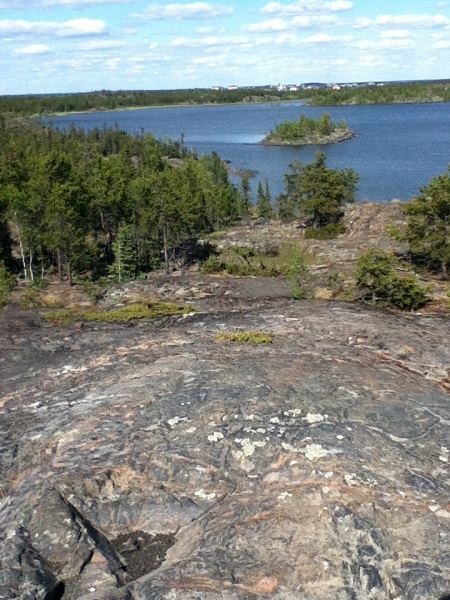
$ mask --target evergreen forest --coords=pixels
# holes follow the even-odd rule
[[[140,90],[123,90],[115,91],[103,90],[86,93],[6,96],[0,96],[0,113],[19,116],[44,115],[73,112],[115,110],[156,106],[245,103],[252,102],[274,102],[296,100],[302,100],[311,105],[382,104],[414,102],[450,102],[450,84],[447,80],[426,82],[396,83],[377,84],[373,83],[353,85],[331,86],[313,84],[299,87],[293,86],[288,89],[280,89],[270,86],[252,88],[163,90],[148,91]]]
[[[185,149],[183,141],[157,140],[150,134],[130,135],[118,129],[98,129],[88,132],[74,128],[64,132],[11,119],[0,118],[0,261],[10,270],[17,270],[17,258],[20,254],[20,269],[25,279],[31,281],[53,273],[71,283],[75,274],[84,274],[93,280],[106,275],[120,281],[150,270],[164,261],[168,270],[171,250],[184,240],[229,224],[241,218],[248,210],[246,198],[229,182],[227,167],[216,153],[199,157]]]

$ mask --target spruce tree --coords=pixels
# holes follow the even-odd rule
[[[110,273],[120,284],[124,281],[132,279],[136,276],[137,256],[135,245],[133,226],[129,225],[121,225],[119,229],[117,237],[113,245],[114,261],[110,268]]]
[[[265,192],[261,182],[258,183],[257,196],[257,213],[258,217],[270,219],[273,215],[273,209],[270,200],[270,193],[267,178],[266,180],[266,190]]]
[[[421,194],[403,206],[403,211],[408,217],[407,227],[405,237],[409,244],[410,252],[414,259],[432,268],[438,268],[444,277],[448,277],[450,266],[450,170],[440,176],[433,178],[429,184],[421,190]]]

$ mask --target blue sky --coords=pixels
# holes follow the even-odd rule
[[[286,83],[413,79],[450,78],[450,0],[212,0],[208,1],[70,0],[0,0],[0,94],[48,93],[90,91],[102,89],[169,89],[237,85],[241,86]]]

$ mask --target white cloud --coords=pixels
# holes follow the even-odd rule
[[[79,18],[81,19],[70,20],[60,24],[57,29],[57,35],[65,37],[70,36],[94,35],[104,33],[106,32],[106,23],[101,20],[95,20],[87,18]]]
[[[187,47],[192,48],[218,46],[223,47],[227,45],[236,45],[249,44],[249,38],[241,36],[230,36],[226,37],[220,36],[208,36],[210,37],[198,38],[189,38],[179,37],[174,39],[171,44],[174,47]]]
[[[325,3],[326,8],[327,8],[332,11],[347,11],[353,8],[353,3],[349,1],[345,0],[337,0]]]
[[[399,48],[405,48],[410,46],[412,42],[408,39],[403,39],[387,38],[381,40],[381,44],[380,44],[382,48],[388,48],[392,49]]]
[[[409,37],[409,32],[394,31],[381,32],[379,40],[357,40],[352,45],[360,50],[375,49],[400,49],[409,47],[412,43]]]
[[[402,15],[381,15],[377,16],[374,22],[375,24],[380,26],[405,25],[425,27],[444,27],[450,25],[450,19],[442,15],[414,14],[404,14]]]
[[[220,5],[214,5],[204,2],[195,2],[188,4],[170,4],[166,5],[152,4],[141,13],[132,15],[135,18],[140,18],[152,20],[169,20],[173,19],[180,20],[185,20],[190,19],[195,20],[219,18],[233,13],[233,8]]]
[[[88,51],[92,51],[112,49],[123,48],[121,47],[127,46],[125,42],[109,40],[91,40],[77,45],[77,50]]]
[[[269,19],[262,22],[246,25],[245,30],[249,32],[264,33],[282,31],[289,29],[293,29],[319,27],[331,27],[337,25],[339,22],[335,16],[331,15],[305,15],[301,16],[295,16],[289,21],[279,18]]]
[[[279,18],[275,18],[277,19],[272,19],[261,22],[248,25],[245,29],[249,32],[255,32],[262,33],[260,32],[282,31],[286,30],[288,26],[286,22]]]
[[[298,37],[294,34],[282,34],[278,36],[277,36],[274,42],[281,45],[286,44],[295,44],[299,42]]]
[[[92,6],[106,4],[129,4],[134,0],[0,0],[0,9],[5,9],[12,10],[16,9],[47,8],[63,7],[67,6],[74,7],[79,7]]]
[[[297,15],[306,12],[316,12],[320,13],[327,12],[337,12],[350,10],[353,6],[353,3],[347,0],[336,0],[325,3],[317,0],[300,0],[291,4],[285,5],[278,2],[271,2],[262,8],[261,12],[268,14],[291,15]]]
[[[336,38],[326,34],[318,34],[302,39],[301,42],[307,44],[328,43],[335,42]]]
[[[293,18],[291,22],[293,26],[305,28],[314,27],[335,26],[338,22],[335,16],[329,15],[319,15],[317,16],[297,16]]]
[[[16,50],[14,54],[33,55],[37,55],[46,54],[50,52],[50,48],[47,46],[43,44],[36,44],[34,45],[30,45]]]
[[[450,48],[450,41],[442,40],[437,42],[436,41],[433,45],[433,48],[436,49],[443,49]]]
[[[104,21],[85,18],[81,18],[60,23],[54,22],[37,22],[18,20],[0,20],[0,36],[5,35],[9,36],[14,35],[54,35],[58,37],[65,37],[91,35],[95,35],[105,33],[107,28]]]
[[[384,39],[402,39],[409,38],[411,34],[408,30],[400,29],[397,29],[393,30],[388,30],[381,32],[380,37]]]

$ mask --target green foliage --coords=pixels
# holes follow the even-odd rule
[[[297,246],[285,245],[278,249],[272,246],[264,247],[259,251],[254,248],[233,246],[224,250],[219,254],[211,255],[203,265],[203,273],[224,273],[236,276],[249,276],[272,277],[284,276],[291,277],[295,271],[300,271],[300,264],[307,266],[310,258],[305,250]]]
[[[351,169],[336,170],[328,168],[325,161],[325,155],[321,152],[316,152],[315,162],[304,165],[298,161],[290,165],[290,172],[285,177],[286,187],[285,191],[278,199],[278,210],[280,218],[290,218],[297,216],[305,218],[308,227],[316,229],[340,223],[344,214],[344,208],[347,203],[352,203],[355,199],[356,185],[359,179],[358,175]]]
[[[305,239],[329,240],[334,239],[345,232],[345,227],[343,221],[336,223],[332,223],[316,229],[312,227],[307,227],[305,230]]]
[[[404,84],[366,85],[355,88],[344,87],[339,90],[323,87],[316,89],[301,89],[297,91],[281,91],[268,87],[211,90],[213,89],[145,91],[124,90],[116,91],[99,91],[86,93],[21,96],[0,96],[0,112],[19,115],[51,114],[63,112],[75,112],[95,110],[114,110],[135,107],[205,104],[231,104],[245,102],[265,102],[302,99],[314,105],[369,104],[404,102],[419,102],[450,101],[450,88],[447,81]],[[3,126],[0,121],[0,133]]]
[[[394,256],[377,249],[373,249],[361,255],[358,261],[356,272],[356,287],[362,299],[403,310],[417,310],[429,302],[428,294],[430,290],[420,285],[414,276],[400,276],[394,271],[398,265],[398,261]]]
[[[44,316],[45,319],[54,324],[67,324],[75,321],[117,323],[123,323],[138,319],[139,320],[157,318],[167,316],[185,314],[193,311],[192,307],[184,307],[176,304],[164,302],[151,302],[144,304],[133,304],[119,309],[115,309],[107,311],[91,310],[80,311],[76,310],[71,311],[66,309],[47,312]]]
[[[272,336],[258,331],[246,331],[244,332],[219,332],[215,337],[216,341],[225,342],[235,342],[240,343],[255,344],[255,345],[271,343],[272,341]]]
[[[133,226],[129,225],[122,225],[119,229],[116,239],[112,246],[114,254],[114,261],[110,268],[110,274],[114,279],[120,283],[134,278],[137,272],[137,254],[135,246]]]
[[[435,102],[450,101],[450,88],[447,81],[400,84],[366,85],[352,88],[342,87],[339,90],[330,88],[322,88],[306,92],[308,99],[308,103],[316,106],[333,105],[378,104],[385,104],[409,102]]]
[[[266,177],[264,189],[261,182],[258,183],[256,208],[257,210],[257,217],[262,218],[271,219],[274,214],[273,208],[271,202],[271,198],[268,180]]]
[[[94,280],[110,274],[119,281],[135,277],[139,273],[159,267],[163,259],[168,270],[175,249],[186,240],[237,221],[246,211],[245,201],[235,186],[229,182],[227,166],[216,153],[199,158],[185,149],[184,142],[158,141],[149,134],[133,136],[119,130],[95,130],[87,132],[73,128],[65,132],[7,121],[0,146],[0,259],[12,263],[12,248],[15,242],[18,250],[24,279],[30,282],[50,271],[57,271],[60,278],[72,283],[74,277],[89,275]]]
[[[7,305],[9,300],[9,295],[11,291],[14,287],[16,283],[15,279],[9,272],[5,267],[3,263],[0,263],[0,308],[1,308]]]
[[[42,304],[39,291],[30,286],[20,298],[20,308],[25,309],[29,309],[38,308],[42,306]]]
[[[314,280],[314,278],[308,266],[305,254],[299,249],[293,249],[288,266],[287,274],[290,284],[291,297],[295,299],[303,299],[308,298],[311,294],[311,285]]]
[[[450,265],[450,170],[446,173],[432,179],[428,186],[423,188],[420,195],[416,197],[410,202],[403,205],[403,211],[408,217],[407,227],[403,238],[408,242],[410,252],[414,261],[424,265],[428,268],[441,270],[443,276],[448,276]]]
[[[210,255],[207,260],[203,264],[202,271],[207,274],[217,273],[225,270],[225,266],[223,262],[215,255]]]
[[[342,298],[349,292],[346,290],[344,285],[345,281],[344,275],[340,272],[336,271],[333,271],[329,273],[327,280],[327,286],[332,292],[332,298]]]
[[[348,131],[347,125],[344,120],[337,124],[333,122],[331,117],[328,113],[324,113],[318,118],[308,118],[302,113],[297,121],[284,121],[280,124],[276,126],[274,130],[269,133],[264,140],[264,143],[281,143],[285,142],[294,144],[299,143],[311,143],[315,142],[319,143],[320,140],[329,136],[337,130]]]

